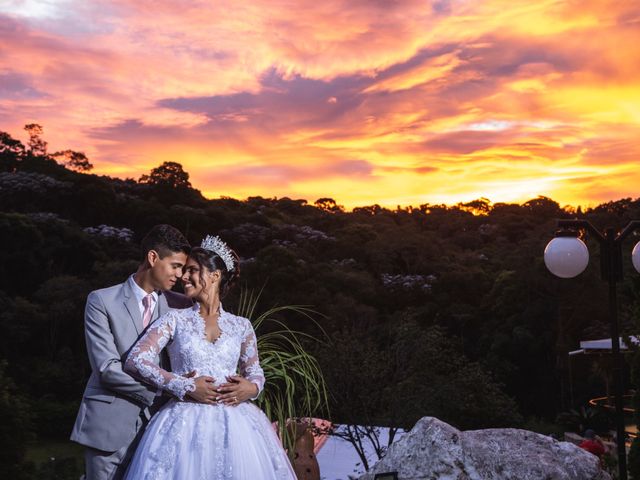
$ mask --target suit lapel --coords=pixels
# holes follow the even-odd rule
[[[128,281],[124,285],[124,305],[129,314],[137,333],[140,334],[142,331],[142,320],[137,300],[133,292],[132,291]]]

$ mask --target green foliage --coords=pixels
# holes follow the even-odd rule
[[[632,402],[632,407],[634,410],[634,422],[640,432],[640,348],[636,347],[632,354],[630,383],[635,387],[633,391]],[[633,441],[630,449],[627,461],[628,465],[628,470],[632,479],[640,480],[640,437],[636,437]],[[640,327],[640,293],[640,289],[633,289],[634,294],[634,301],[630,307],[631,317],[634,323],[634,327],[632,331],[637,332]],[[626,338],[624,343],[634,346],[633,342]]]
[[[640,426],[640,349],[633,353],[631,369],[631,384],[635,386],[633,393],[632,402],[632,407],[634,410],[634,421],[636,425]],[[627,343],[631,345],[631,342]]]
[[[278,422],[278,430],[283,443],[290,454],[294,453],[295,433],[288,426],[290,421],[328,414],[328,401],[324,378],[317,361],[307,350],[303,344],[304,340],[318,342],[315,338],[307,334],[290,329],[284,322],[276,318],[284,314],[299,314],[312,323],[316,323],[313,317],[313,311],[301,306],[284,306],[271,308],[260,314],[255,314],[259,296],[245,290],[241,295],[238,314],[251,320],[254,328],[257,332],[260,363],[265,373],[266,385],[257,402],[271,420]]]
[[[469,360],[458,350],[440,327],[433,326],[425,329],[410,320],[396,319],[397,324],[363,335],[360,326],[356,324],[333,335],[331,348],[322,351],[324,369],[332,399],[333,418],[337,423],[411,428],[422,416],[435,416],[462,429],[517,425],[522,421],[513,401],[502,393],[499,386],[482,366]]]
[[[84,465],[82,461],[72,457],[65,457],[63,458],[52,458],[48,461],[40,464],[32,478],[35,480],[76,480],[81,477],[81,476],[84,471]]]
[[[632,479],[636,480],[640,479],[640,437],[636,437],[633,441],[630,448],[628,455],[627,462],[628,471]]]
[[[40,266],[46,261],[43,253],[45,242],[44,236],[37,226],[24,215],[9,213],[0,213],[0,244],[2,248],[0,252],[0,289],[10,293],[24,292],[33,285],[42,281],[46,274]],[[16,256],[18,251],[23,251],[22,255]],[[29,246],[28,250],[24,251],[24,246]],[[20,271],[20,275],[14,274]]]
[[[629,219],[640,218],[640,199],[624,199],[585,209],[560,208],[555,201],[541,196],[523,204],[492,204],[486,198],[454,206],[430,205],[390,209],[375,204],[348,212],[327,196],[310,205],[303,199],[251,197],[244,201],[228,198],[206,199],[190,185],[188,174],[176,162],[155,168],[142,183],[77,172],[56,163],[47,151],[41,126],[30,125],[27,145],[0,131],[0,351],[18,388],[30,402],[43,402],[36,410],[40,434],[67,436],[72,415],[57,408],[80,398],[88,370],[82,332],[82,312],[87,291],[123,281],[136,267],[140,254],[137,243],[153,224],[170,223],[181,229],[194,244],[206,234],[220,234],[242,256],[242,279],[250,290],[264,289],[255,311],[266,311],[273,305],[312,305],[319,313],[318,322],[329,335],[331,348],[302,339],[300,344],[313,353],[326,379],[333,420],[409,426],[420,416],[433,414],[462,427],[518,425],[520,414],[552,422],[558,413],[604,393],[607,378],[582,372],[575,377],[570,397],[567,353],[583,339],[608,337],[606,290],[595,267],[570,282],[554,279],[545,268],[541,253],[556,228],[555,219],[580,216],[600,227],[624,225]],[[626,334],[639,331],[640,281],[628,275],[620,287],[621,323]],[[304,315],[283,311],[275,314],[290,330],[311,335],[316,327]],[[133,231],[131,239],[105,235],[104,231]],[[288,358],[273,356],[270,365],[286,365]],[[269,321],[261,327],[265,334],[277,329]],[[53,411],[61,415],[59,422],[46,423]],[[595,264],[598,259],[597,247],[588,239]],[[240,301],[233,292],[227,302]],[[296,351],[284,342],[283,351]]]
[[[35,431],[39,439],[46,439],[67,440],[70,434],[70,425],[72,426],[76,417],[80,403],[80,397],[72,400],[67,400],[61,401],[56,399],[54,395],[50,394],[40,398],[32,404],[32,411],[35,422]],[[72,390],[77,391],[77,386]]]
[[[582,434],[588,429],[593,430],[599,434],[604,434],[614,427],[613,419],[611,414],[603,408],[581,407],[578,409],[573,409],[569,411],[560,413],[555,421],[567,430],[580,434]]]
[[[69,222],[60,220],[56,215],[5,213],[0,213],[0,243],[3,247],[0,251],[0,289],[12,294],[29,295],[41,282],[60,273],[82,274],[90,271],[94,262],[101,257],[101,249],[80,229]]]
[[[29,402],[18,392],[12,379],[7,374],[7,362],[0,361],[0,471],[4,473],[4,478],[23,478],[23,465],[26,451],[27,443],[33,439],[32,420]]]
[[[562,439],[565,431],[565,428],[557,423],[549,421],[539,417],[529,417],[524,422],[521,427],[525,430],[531,431],[556,438],[557,439]]]

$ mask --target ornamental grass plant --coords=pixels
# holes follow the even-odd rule
[[[304,342],[323,342],[328,337],[314,317],[319,314],[307,306],[291,305],[272,307],[261,313],[257,313],[256,309],[262,290],[258,293],[242,288],[239,299],[238,314],[250,320],[256,333],[261,366],[264,371],[266,382],[265,387],[256,402],[273,422],[277,422],[278,433],[289,456],[293,459],[296,434],[295,429],[286,426],[316,416],[328,416],[328,395],[325,381],[317,359],[305,349]],[[300,315],[315,325],[321,333],[322,338],[289,328],[279,317],[288,314]]]

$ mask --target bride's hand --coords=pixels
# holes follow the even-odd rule
[[[226,377],[228,382],[218,387],[218,392],[222,393],[218,398],[218,402],[221,402],[227,405],[236,405],[254,397],[258,394],[258,386],[241,376],[235,375]]]
[[[194,378],[195,390],[186,392],[182,401],[194,401],[198,403],[211,404],[216,403],[218,397],[214,386],[215,380],[213,377],[205,376],[200,376],[196,377],[197,372],[194,370],[181,376],[187,378]]]

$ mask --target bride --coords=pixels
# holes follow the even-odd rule
[[[193,308],[170,311],[154,323],[131,350],[125,365],[126,371],[142,380],[166,391],[174,397],[149,422],[126,474],[127,479],[164,479],[181,480],[220,479],[247,480],[296,479],[295,475],[273,427],[263,412],[249,400],[256,399],[263,387],[265,379],[259,363],[255,333],[249,320],[226,312],[220,302],[238,276],[237,255],[217,237],[206,236],[200,247],[192,248],[184,273],[185,294],[196,301]],[[203,378],[214,383],[215,401],[196,395],[197,382]],[[172,373],[162,369],[153,362],[163,348],[167,349],[172,367]]]

